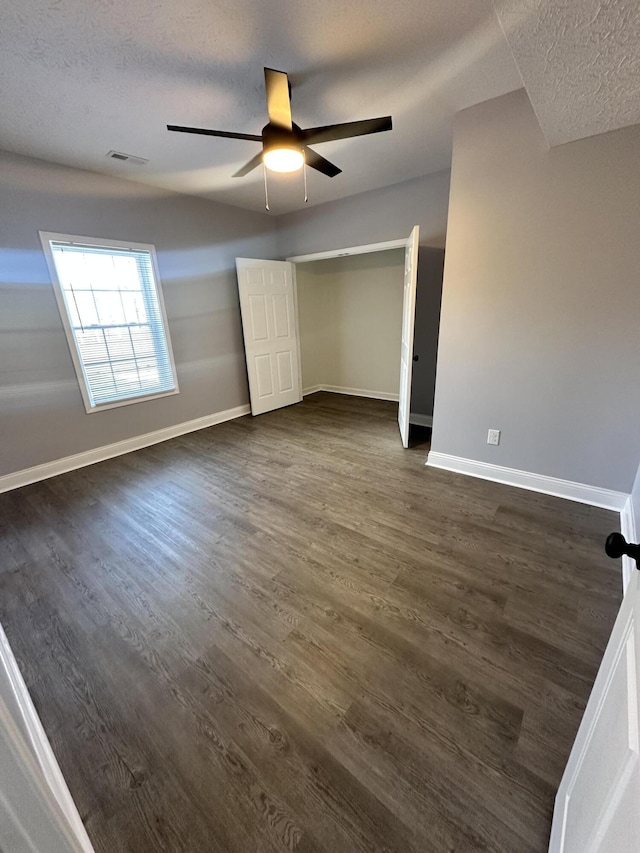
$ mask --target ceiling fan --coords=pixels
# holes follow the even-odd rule
[[[329,177],[339,175],[342,170],[310,148],[309,145],[392,130],[392,120],[390,116],[318,127],[303,130],[292,121],[290,100],[291,86],[286,73],[268,68],[264,68],[268,116],[269,120],[259,135],[221,131],[172,125],[167,125],[168,131],[174,131],[261,142],[263,149],[232,176],[241,178],[263,163],[266,168],[278,172],[293,172],[306,165]]]

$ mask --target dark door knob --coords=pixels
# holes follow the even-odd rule
[[[606,553],[609,557],[617,559],[623,555],[627,555],[638,562],[640,561],[640,545],[627,542],[623,535],[617,532],[613,532],[606,538],[605,549]]]
[[[413,360],[414,362],[418,362],[419,360],[419,355],[415,354],[413,356]]]

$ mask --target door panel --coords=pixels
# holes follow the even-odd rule
[[[273,387],[272,380],[270,359],[269,355],[259,355],[255,357],[255,366],[257,385],[257,393],[260,398],[268,397],[273,394]]]
[[[635,853],[640,849],[640,836],[639,683],[640,572],[635,571],[628,588],[615,624],[557,795],[549,851],[553,853]]]
[[[251,322],[251,329],[253,341],[263,341],[268,339],[266,308],[266,301],[264,295],[251,295],[249,299]]]
[[[277,370],[279,383],[278,388],[280,393],[291,391],[293,388],[293,370],[291,353],[287,351],[277,353]]]
[[[273,295],[272,301],[274,320],[274,333],[276,338],[288,338],[290,333],[291,325],[288,310],[288,303],[286,295],[279,293]]]
[[[298,402],[302,399],[300,379],[300,363],[294,281],[292,264],[287,262],[237,258],[236,263],[252,414],[256,415]]]
[[[416,297],[419,232],[419,226],[415,226],[407,242],[405,250],[405,262],[403,308],[399,396],[398,421],[403,446],[407,449],[409,441],[409,426],[411,395],[411,388]]]

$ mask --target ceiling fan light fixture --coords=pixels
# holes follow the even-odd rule
[[[304,157],[301,149],[290,147],[275,147],[265,151],[263,155],[263,161],[266,168],[272,171],[282,173],[289,173],[301,169],[304,164]]]
[[[264,68],[268,119],[260,135],[230,132],[204,128],[167,125],[167,130],[216,137],[237,139],[262,143],[262,149],[233,174],[234,178],[244,177],[262,164],[266,175],[266,169],[278,173],[293,173],[304,168],[306,201],[306,167],[313,169],[330,178],[340,175],[341,169],[316,152],[312,145],[392,130],[392,117],[388,116],[303,129],[293,122],[291,114],[291,86],[286,73],[269,68]]]

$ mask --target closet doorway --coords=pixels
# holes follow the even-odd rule
[[[300,401],[303,395],[303,375],[301,353],[301,334],[306,334],[303,346],[308,359],[314,358],[314,341],[307,340],[314,323],[309,324],[308,309],[313,306],[305,305],[304,325],[301,330],[296,271],[305,279],[305,293],[310,292],[303,265],[349,256],[368,255],[379,252],[401,252],[402,304],[396,365],[398,410],[398,423],[403,446],[408,448],[416,297],[419,230],[417,225],[407,239],[397,240],[288,258],[285,262],[237,258],[236,263],[252,414],[258,414]],[[348,329],[341,329],[342,346],[357,351],[357,337],[367,335],[367,304],[364,294],[351,293],[350,311],[359,321],[353,324],[353,341]],[[331,340],[320,341],[326,311],[318,319],[315,353],[317,361],[333,345]],[[331,387],[334,383],[316,382],[318,386],[347,393],[368,390],[344,385]],[[332,294],[318,292],[318,308],[323,300],[323,312],[331,302]],[[372,320],[369,337],[376,335],[375,324]],[[353,303],[354,298],[362,303],[358,317],[358,305]],[[394,298],[389,294],[386,302],[390,307]],[[379,310],[384,310],[384,301],[379,304]],[[386,398],[396,398],[392,391]],[[381,366],[386,354],[381,353]]]

